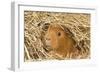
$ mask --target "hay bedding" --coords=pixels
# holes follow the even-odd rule
[[[81,52],[80,56],[83,58],[90,58],[90,14],[78,13],[65,13],[49,12],[39,12],[35,11],[37,12],[31,11],[24,11],[24,25],[25,23],[24,28],[24,58],[25,62],[28,61],[39,61],[44,60],[57,59],[61,59],[59,55],[53,55],[50,53],[48,53],[48,48],[45,46],[44,41],[45,43],[44,36],[46,33],[47,29],[49,25],[48,23],[51,23],[56,22],[60,24],[64,25],[68,28],[69,28],[72,33],[73,33],[74,37],[73,37],[77,43],[79,49],[80,48],[81,48]]]

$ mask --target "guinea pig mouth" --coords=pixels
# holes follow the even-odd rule
[[[45,45],[47,48],[51,48],[51,46],[50,42],[46,42]]]

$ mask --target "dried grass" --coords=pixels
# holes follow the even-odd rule
[[[73,37],[77,43],[80,47],[81,48],[85,48],[85,54],[81,54],[82,56],[87,55],[90,57],[90,14],[78,13],[65,13],[49,12],[39,12],[35,11],[37,12],[31,11],[25,11],[24,14],[24,25],[25,23],[24,30],[24,60],[27,61],[38,61],[52,59],[60,59],[60,57],[58,56],[52,56],[52,54],[49,54],[47,49],[46,48],[44,44],[45,40],[44,42],[44,36],[46,32],[47,28],[48,24],[47,23],[59,22],[57,23],[64,25],[71,30],[71,31],[74,35],[74,37]],[[84,42],[84,46],[81,46],[83,42]],[[46,23],[47,25],[45,25]],[[84,53],[84,50],[83,51]]]

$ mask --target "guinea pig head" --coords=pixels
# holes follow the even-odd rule
[[[75,43],[75,42],[72,38],[72,34],[65,26],[59,25],[50,25],[45,36],[45,42],[48,47],[50,47],[59,54],[65,54],[70,51],[73,46]],[[69,35],[69,33],[70,33],[70,34]]]

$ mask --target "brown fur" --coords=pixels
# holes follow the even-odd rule
[[[68,59],[71,55],[73,53],[77,52],[77,49],[75,48],[74,47],[76,43],[74,39],[73,39],[71,35],[73,34],[69,31],[69,29],[62,25],[51,24],[48,29],[46,35],[45,34],[46,45],[52,48],[54,53],[58,53],[57,54],[62,56],[63,58],[68,57]]]

